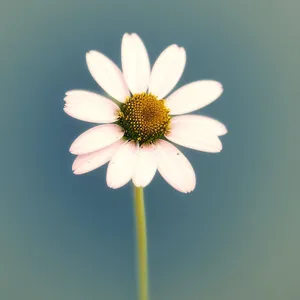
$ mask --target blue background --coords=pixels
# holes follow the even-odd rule
[[[68,117],[63,111],[64,91],[76,88],[100,91],[88,72],[85,61],[85,53],[92,49],[99,50],[120,64],[120,43],[123,32],[137,32],[145,42],[152,62],[167,45],[176,43],[185,47],[187,52],[187,66],[179,85],[203,78],[219,80],[224,86],[224,96],[200,112],[225,122],[230,133],[222,138],[224,149],[220,154],[214,155],[183,149],[197,173],[197,187],[193,193],[185,195],[173,190],[158,174],[151,185],[145,189],[148,221],[151,291],[152,299],[161,300],[203,299],[208,300],[299,299],[300,295],[299,178],[299,104],[300,2],[295,0],[206,1],[116,1],[100,0],[72,1],[2,0],[0,14],[1,155],[0,208],[0,298],[4,300],[60,299],[69,300],[96,299],[136,299],[135,265],[135,248],[131,184],[119,190],[108,189],[105,182],[106,166],[83,176],[72,175],[71,168],[73,158],[68,149],[74,138],[92,125]]]

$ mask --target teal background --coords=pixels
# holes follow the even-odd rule
[[[29,300],[135,299],[136,294],[133,215],[131,185],[118,190],[106,188],[105,177],[106,166],[84,176],[74,176],[71,171],[73,156],[67,152],[73,139],[92,125],[68,117],[62,110],[64,91],[77,88],[99,91],[85,65],[85,53],[93,48],[101,51],[120,64],[120,43],[123,32],[138,32],[149,50],[152,63],[162,50],[172,42],[186,47],[187,65],[179,85],[203,78],[214,79],[223,83],[225,91],[222,98],[200,112],[225,122],[230,133],[223,137],[224,151],[216,155],[202,153],[186,149],[183,150],[195,168],[198,182],[195,192],[185,195],[174,190],[157,175],[152,184],[145,189],[148,219],[151,293],[153,300],[203,299],[207,300],[300,299],[299,136],[299,104],[300,2],[295,0],[172,1],[60,0],[45,1],[35,0],[17,1],[1,0],[0,8],[1,164],[0,199],[0,300]]]

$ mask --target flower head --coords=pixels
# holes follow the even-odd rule
[[[186,54],[184,49],[176,45],[169,46],[161,53],[151,70],[147,51],[138,34],[127,34],[123,35],[121,51],[123,72],[106,56],[94,50],[87,53],[86,58],[88,67],[91,74],[100,87],[116,101],[107,98],[98,94],[81,90],[73,90],[66,93],[64,110],[69,115],[80,120],[101,124],[88,130],[79,136],[71,145],[70,152],[77,156],[73,164],[73,174],[83,174],[93,170],[109,162],[107,172],[107,185],[112,188],[119,188],[132,180],[136,186],[146,187],[151,181],[157,170],[168,183],[176,189],[185,193],[190,192],[195,188],[196,182],[195,173],[189,161],[170,141],[186,147],[205,152],[221,152],[222,146],[219,136],[227,133],[226,127],[218,121],[205,116],[184,114],[197,110],[209,104],[218,98],[223,93],[222,84],[212,80],[200,80],[183,86],[168,96],[179,80],[183,72],[186,61]]]

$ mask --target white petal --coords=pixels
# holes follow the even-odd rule
[[[165,136],[167,139],[182,146],[186,147],[205,152],[209,152],[214,153],[222,151],[222,144],[216,133],[207,132],[201,128],[194,127],[189,125],[183,124],[179,122],[171,123],[171,128]]]
[[[170,143],[163,140],[159,140],[156,144],[160,157],[159,159],[158,170],[163,178],[173,187],[177,190],[181,192],[186,193],[193,191],[196,185],[196,178],[195,173],[192,166],[186,157],[174,146]]]
[[[90,153],[77,156],[73,164],[72,169],[74,173],[74,174],[78,175],[86,173],[96,169],[108,162],[117,150],[125,141],[123,140],[119,140],[119,141],[97,151]]]
[[[201,80],[185,85],[177,90],[169,96],[166,100],[166,105],[170,110],[170,114],[182,114],[197,110],[209,104],[217,99],[221,95],[223,91],[223,87],[219,82],[211,80]]]
[[[163,51],[156,61],[154,65],[150,76],[149,91],[160,99],[167,95],[175,86],[178,82],[183,72],[185,66],[186,60],[186,54],[184,48],[180,47],[177,45],[171,45]]]
[[[111,188],[120,188],[131,180],[135,167],[136,161],[136,157],[137,145],[133,142],[128,142],[121,146],[118,150],[113,156],[109,163],[107,171],[107,177],[106,175],[107,185]]]
[[[64,111],[69,115],[77,119],[84,121],[96,123],[110,123],[116,121],[118,118],[117,112],[119,108],[116,104],[109,99],[97,94],[88,91],[78,90],[74,90],[66,92]]]
[[[137,160],[134,174],[133,175],[133,183],[138,187],[144,187],[148,185],[152,180],[156,172],[157,168],[157,164],[158,160],[156,147],[153,145],[142,145],[137,152]]]
[[[95,80],[102,88],[106,92],[115,99],[121,102],[125,101],[126,97],[130,95],[128,88],[126,84],[122,73],[120,70],[111,60],[101,53],[96,51],[91,51],[86,54],[86,59],[89,70],[91,74]]]
[[[72,144],[70,148],[70,152],[77,155],[84,154],[96,151],[109,145],[119,140],[123,137],[124,133],[123,129],[119,126],[115,124],[103,124],[105,125],[100,125],[92,128],[88,130],[79,136]]]
[[[188,132],[208,132],[208,133],[220,136],[224,135],[227,133],[227,129],[224,124],[214,119],[205,116],[195,115],[185,115],[181,116],[176,116],[172,118],[171,119],[171,129],[174,128],[178,127],[182,128],[183,131]]]
[[[132,94],[146,92],[148,88],[150,73],[150,64],[148,54],[143,42],[138,35],[134,33],[132,34],[125,33],[122,40],[122,50],[121,48],[122,56],[122,66],[124,77],[130,90]]]

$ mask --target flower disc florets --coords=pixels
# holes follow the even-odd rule
[[[127,98],[125,102],[121,107],[118,123],[125,131],[124,135],[127,139],[135,141],[141,144],[146,143],[151,143],[160,138],[166,133],[169,127],[170,121],[169,111],[165,105],[165,100],[160,100],[155,96],[150,93],[141,93],[139,94],[135,94]]]

